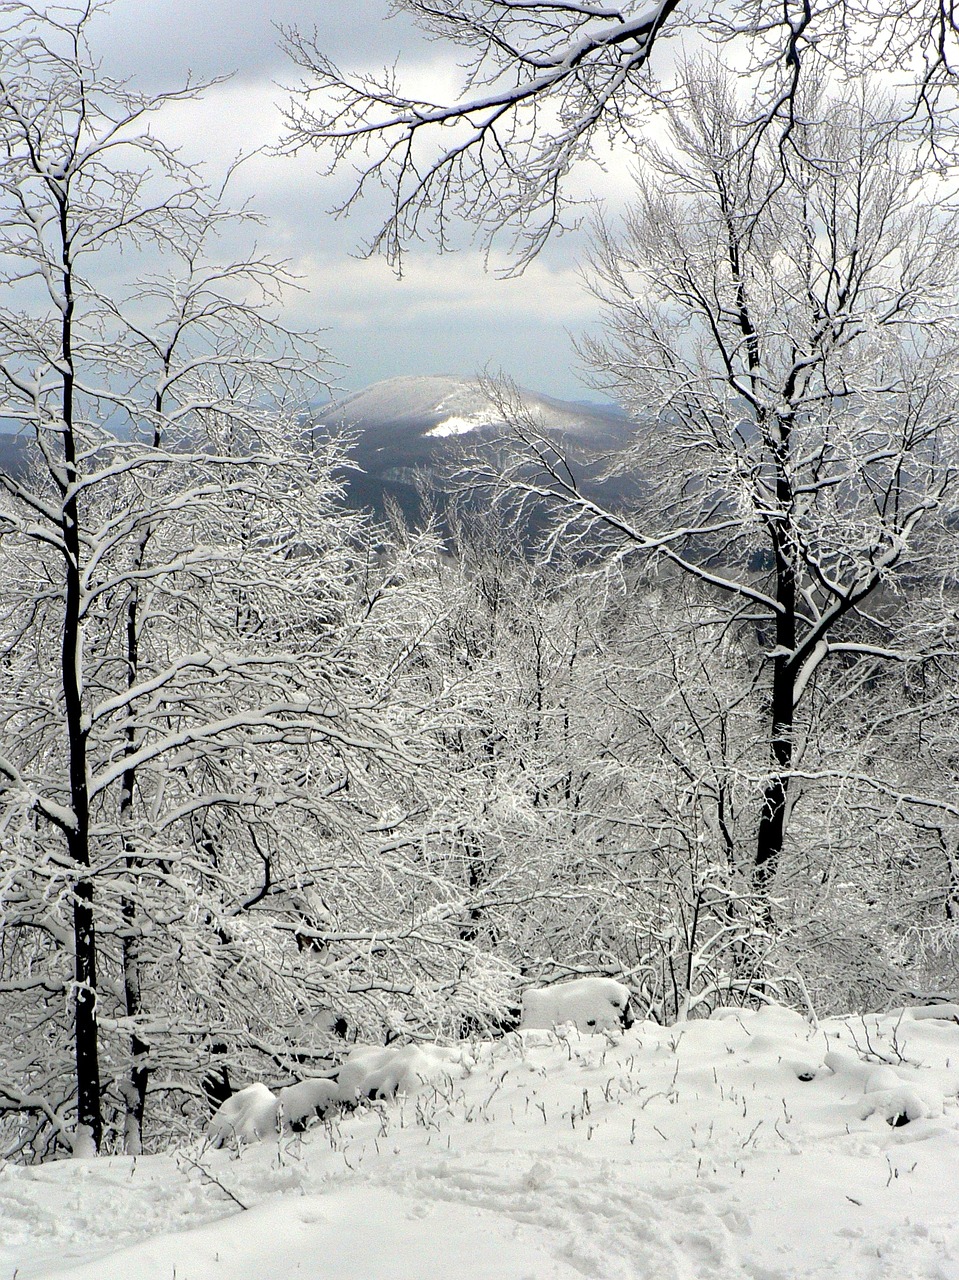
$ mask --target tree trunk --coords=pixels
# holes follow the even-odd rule
[[[64,505],[64,532],[67,560],[62,661],[62,679],[67,728],[70,798],[75,824],[68,834],[68,851],[79,873],[74,892],[73,920],[75,957],[74,994],[78,1140],[83,1144],[85,1134],[98,1153],[102,1139],[102,1124],[97,1026],[97,951],[94,904],[94,884],[88,873],[91,865],[89,841],[90,814],[87,782],[86,733],[82,712],[82,646],[80,608],[79,542],[74,495]]]
[[[129,1156],[142,1153],[142,1135],[146,1093],[149,1079],[149,1068],[145,1059],[150,1047],[134,1030],[130,1038],[132,1061],[129,1076],[123,1088],[126,1110],[124,1124],[124,1150]],[[139,950],[137,943],[136,906],[132,900],[125,897],[122,903],[124,930],[122,950],[125,1008],[128,1018],[136,1019],[141,1010],[141,992]],[[135,859],[127,858],[127,869],[132,873],[136,867]]]
[[[85,878],[76,884],[74,906],[75,978],[75,1050],[77,1097],[77,1132],[80,1145],[88,1137],[95,1151],[99,1152],[102,1140],[102,1116],[101,1112],[96,1000],[96,945],[93,904],[93,884]]]
[[[71,249],[67,213],[67,198],[64,194],[59,208],[62,261],[63,305],[61,331],[61,350],[63,361],[62,412],[65,483],[62,487],[61,527],[65,565],[63,632],[61,674],[66,722],[70,801],[75,823],[67,837],[68,851],[79,873],[74,892],[74,996],[78,1150],[91,1146],[98,1154],[102,1141],[102,1121],[97,1023],[97,948],[94,905],[94,884],[88,873],[91,866],[89,837],[90,819],[87,774],[87,733],[83,712],[83,639],[80,516],[77,489],[77,446],[74,417],[73,327],[74,307]]]
[[[145,1101],[149,1078],[149,1067],[146,1059],[150,1046],[133,1030],[130,1037],[131,1063],[130,1073],[123,1089],[126,1110],[124,1124],[124,1150],[128,1155],[141,1154]],[[121,954],[125,1008],[126,1016],[135,1023],[142,1010],[142,992],[137,902],[125,893],[121,906],[124,927]],[[128,829],[132,816],[136,783],[136,767],[132,764],[124,770],[119,807],[120,828],[124,831],[125,862],[128,880],[133,881],[142,864],[135,854],[134,845]],[[125,640],[128,690],[135,686],[139,673],[139,586],[133,582],[127,604]],[[142,568],[150,533],[148,529],[140,536],[134,561],[136,572]],[[126,750],[128,758],[132,757],[137,747],[136,729],[129,723],[126,730]],[[154,432],[154,448],[159,444],[158,433]]]
[[[769,734],[773,771],[763,790],[753,874],[754,886],[760,897],[764,922],[769,925],[772,919],[769,897],[769,888],[783,849],[786,831],[788,795],[794,743],[795,653],[797,637],[797,586],[788,534],[788,517],[793,497],[787,466],[790,430],[786,423],[780,423],[780,444],[776,450],[778,463],[777,496],[780,519],[770,524],[775,558],[775,597],[778,608],[775,631],[776,643],[769,714]]]
[[[775,771],[766,783],[763,794],[754,867],[754,882],[758,890],[765,896],[783,848],[786,826],[789,779],[788,771],[791,767],[793,751],[793,682],[788,667],[785,676],[775,671],[771,713],[772,724],[771,747]],[[783,660],[776,659],[777,666],[787,666]]]

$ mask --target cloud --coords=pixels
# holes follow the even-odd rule
[[[584,386],[570,339],[598,320],[597,309],[570,264],[535,262],[521,280],[500,280],[483,271],[482,256],[474,252],[438,257],[422,253],[410,256],[408,274],[398,282],[383,261],[308,257],[299,262],[307,292],[291,302],[291,314],[327,327],[330,350],[343,366],[338,377],[343,387],[356,389],[375,380],[405,374],[446,374],[469,377],[486,370],[504,373],[527,387],[572,399],[584,396]]]
[[[250,0],[120,0],[98,17],[93,36],[111,74],[133,75],[142,88],[168,88],[180,82],[189,70],[201,79],[235,72],[242,79],[252,74],[289,75],[290,63],[280,47],[280,27],[297,27],[306,33],[318,28],[325,52],[344,63],[394,60],[399,49],[417,41],[418,35],[409,19],[389,18],[389,0]]]
[[[484,268],[482,255],[474,251],[448,255],[411,254],[403,278],[398,280],[381,259],[343,260],[308,256],[294,263],[310,295],[337,325],[357,329],[377,322],[378,313],[386,306],[395,323],[415,323],[443,319],[453,323],[472,315],[494,325],[508,318],[516,322],[580,325],[594,318],[598,310],[573,267],[550,264],[543,259],[533,263],[520,279],[500,279]]]
[[[372,239],[388,212],[388,195],[375,189],[344,219],[332,219],[327,212],[348,197],[354,176],[349,168],[332,178],[320,176],[321,158],[310,150],[287,160],[256,153],[234,177],[233,200],[247,200],[267,221],[257,234],[260,249],[288,259],[304,278],[306,291],[289,298],[290,322],[328,327],[333,353],[350,366],[352,386],[403,373],[446,372],[469,375],[487,366],[505,371],[530,387],[564,396],[581,393],[581,380],[573,368],[568,334],[593,322],[597,310],[578,279],[574,260],[585,252],[585,237],[573,234],[558,242],[517,281],[497,280],[494,269],[506,264],[502,255],[493,260],[494,273],[485,272],[481,255],[470,249],[443,257],[419,248],[408,257],[405,279],[397,281],[382,260],[358,260],[354,255]],[[321,47],[344,66],[369,69],[396,62],[403,83],[424,97],[447,101],[460,88],[461,70],[447,45],[427,42],[407,21],[385,21],[389,0],[203,0],[118,0],[96,20],[106,72],[130,77],[135,86],[152,92],[179,86],[190,69],[200,79],[236,70],[236,75],[193,101],[167,105],[153,126],[166,139],[182,147],[185,160],[203,164],[214,183],[237,155],[273,145],[281,135],[284,89],[298,74],[279,48],[276,24],[319,28]],[[592,191],[599,182],[619,203],[625,160],[614,154],[608,177],[593,167],[583,168],[577,191]],[[469,226],[460,226],[463,241],[468,241]]]

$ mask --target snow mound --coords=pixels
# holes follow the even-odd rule
[[[298,1082],[280,1089],[276,1095],[263,1083],[257,1082],[239,1091],[224,1102],[207,1125],[207,1136],[214,1147],[254,1143],[276,1135],[281,1126],[286,1128],[302,1126],[316,1116],[326,1118],[342,1106],[351,1106],[362,1100],[388,1100],[400,1095],[412,1095],[439,1079],[450,1080],[462,1073],[467,1056],[463,1050],[431,1045],[410,1045],[400,1047],[358,1046],[351,1051],[336,1072],[336,1078],[319,1077]]]
[[[570,1022],[582,1033],[596,1033],[614,1030],[632,1024],[629,1008],[630,991],[622,984],[610,978],[592,977],[577,979],[543,988],[529,988],[523,993],[520,1030],[547,1030]]]
[[[218,1109],[209,1122],[207,1132],[212,1144],[218,1147],[231,1140],[236,1143],[252,1143],[277,1133],[280,1103],[276,1095],[262,1083],[254,1083],[231,1096]]]
[[[339,1087],[335,1081],[327,1078],[316,1078],[302,1081],[281,1089],[278,1095],[278,1099],[284,1124],[295,1125],[301,1123],[317,1114],[324,1115],[340,1101]]]
[[[943,1113],[943,1099],[928,1089],[921,1090],[901,1084],[893,1088],[870,1091],[866,1093],[858,1110],[859,1119],[864,1120],[873,1115],[877,1115],[892,1125],[899,1125],[922,1119],[941,1117]]]
[[[402,1047],[358,1047],[351,1051],[338,1072],[339,1097],[342,1102],[351,1103],[361,1099],[387,1099],[399,1094],[414,1095],[419,1089],[440,1077],[451,1078],[459,1053],[436,1046],[407,1045]]]
[[[942,1091],[931,1084],[907,1077],[886,1063],[873,1064],[845,1051],[831,1051],[825,1055],[824,1065],[834,1075],[843,1077],[860,1086],[864,1095],[857,1109],[858,1118],[863,1121],[876,1114],[891,1125],[900,1126],[916,1120],[942,1117],[944,1109],[944,1097]]]
[[[937,1020],[959,1022],[959,1004],[948,1002],[940,1002],[921,1006],[915,1006],[905,1010],[905,1015],[912,1020]]]

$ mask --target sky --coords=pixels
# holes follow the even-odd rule
[[[258,156],[244,166],[235,189],[269,220],[258,236],[259,246],[290,259],[304,287],[290,302],[290,319],[327,330],[327,345],[339,364],[335,377],[342,390],[356,390],[380,379],[407,374],[506,374],[525,387],[566,399],[605,399],[602,393],[589,388],[570,336],[596,330],[599,310],[582,282],[579,266],[588,246],[586,232],[570,234],[555,244],[518,279],[506,281],[487,269],[476,246],[441,256],[431,247],[417,248],[408,258],[401,281],[381,258],[364,258],[363,245],[377,226],[385,205],[372,198],[347,218],[336,219],[329,213],[346,191],[345,179],[322,177],[318,157],[311,153],[292,159]],[[189,73],[202,80],[228,75],[232,78],[209,89],[200,100],[168,110],[161,124],[164,136],[181,144],[189,158],[207,162],[211,179],[240,152],[276,141],[281,129],[280,108],[299,73],[279,47],[278,24],[320,31],[321,45],[341,65],[377,70],[396,61],[416,79],[451,84],[450,49],[426,41],[407,19],[388,18],[387,0],[169,0],[115,0],[94,34],[105,69],[154,91],[178,87]],[[623,186],[625,161],[612,178],[595,171],[607,187]]]

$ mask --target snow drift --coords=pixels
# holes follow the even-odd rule
[[[542,988],[529,988],[523,993],[520,1027],[527,1030],[552,1028],[570,1022],[582,1033],[594,1033],[632,1026],[633,1019],[630,1010],[630,993],[627,987],[613,979],[597,977],[586,977]]]
[[[260,1141],[214,1150],[198,1141],[168,1155],[67,1160],[35,1167],[0,1165],[0,1276],[72,1280],[292,1280],[321,1273],[328,1280],[638,1280],[887,1280],[959,1280],[959,1226],[954,1191],[959,1179],[959,1025],[949,1016],[903,1012],[810,1022],[793,1011],[769,1006],[666,1027],[644,1022],[610,1035],[538,1031],[465,1046],[367,1049],[353,1057],[352,1089],[381,1095],[313,1121],[302,1135],[275,1128]],[[922,1101],[927,1114],[897,1110],[910,1094]]]

